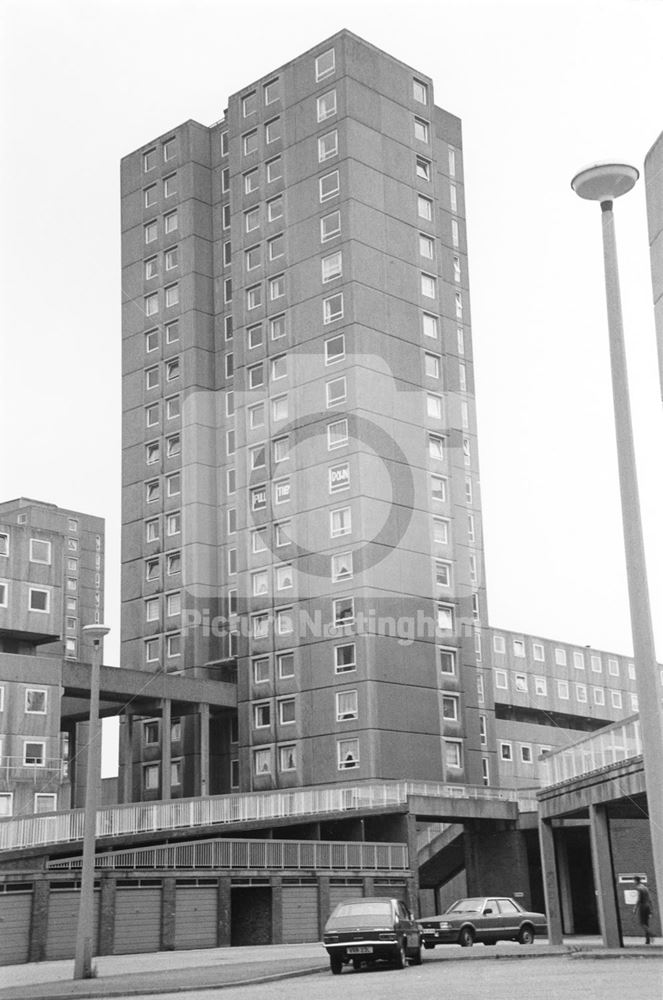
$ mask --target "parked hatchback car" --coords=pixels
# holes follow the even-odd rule
[[[457,943],[464,947],[469,947],[476,941],[491,945],[500,940],[515,940],[522,944],[531,944],[537,934],[546,934],[547,922],[545,914],[526,910],[510,897],[471,897],[457,900],[445,913],[419,920],[425,948],[430,949],[439,944]]]
[[[336,975],[341,973],[344,964],[352,964],[356,970],[362,965],[384,960],[393,963],[397,968],[404,969],[408,960],[415,965],[422,964],[422,933],[419,925],[403,902],[394,898],[365,897],[360,899],[349,899],[337,905],[325,925],[323,941],[329,956],[331,972]]]

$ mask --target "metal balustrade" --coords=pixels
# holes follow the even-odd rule
[[[249,840],[216,839],[190,843],[163,845],[110,852],[97,855],[94,866],[98,869],[113,870],[183,870],[224,869],[348,871],[408,871],[408,853],[406,845],[397,843]],[[49,870],[76,870],[81,868],[82,858],[78,857],[48,863]]]
[[[405,805],[409,796],[416,795],[422,797],[521,802],[524,794],[518,790],[425,782],[386,781],[362,784],[234,794],[166,801],[132,803],[103,808],[97,812],[96,837],[109,837],[234,823],[316,816],[320,814],[369,810]],[[64,812],[0,819],[0,850],[19,849],[82,840],[84,811],[79,809]]]
[[[39,763],[26,763],[24,757],[14,756],[2,756],[0,760],[0,781],[9,782],[31,782],[35,785],[41,785],[47,782],[62,782],[68,777],[68,761],[59,757],[52,758],[48,757],[42,758]]]
[[[617,763],[635,758],[642,754],[639,716],[635,715],[621,722],[615,723],[581,739],[568,746],[554,750],[544,756],[540,762],[546,787],[577,778]]]

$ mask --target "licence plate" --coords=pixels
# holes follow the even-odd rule
[[[348,954],[372,954],[373,950],[372,946],[349,946],[346,950]]]

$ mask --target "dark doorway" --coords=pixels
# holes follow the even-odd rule
[[[241,946],[270,944],[272,940],[272,909],[271,888],[267,886],[242,886],[231,888],[231,946]]]
[[[574,933],[580,935],[587,934],[594,935],[600,933],[592,865],[591,851],[588,827],[564,828],[558,835],[564,838],[567,849],[569,876],[574,925]]]

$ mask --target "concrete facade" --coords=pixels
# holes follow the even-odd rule
[[[399,777],[480,783],[482,771],[476,675],[476,633],[486,619],[467,266],[460,120],[435,106],[432,80],[344,31],[230,97],[224,119],[210,128],[188,121],[122,160],[124,461],[123,466],[123,663],[148,670],[187,672],[212,679],[238,675],[237,723],[210,733],[215,792]],[[195,769],[185,754],[178,794],[196,794]],[[133,753],[146,760],[146,745],[138,739]]]

